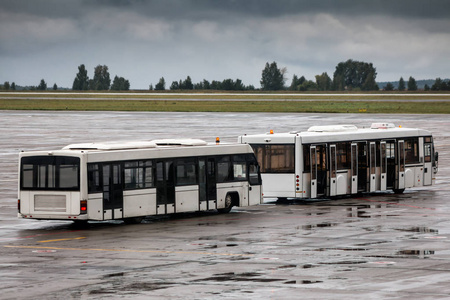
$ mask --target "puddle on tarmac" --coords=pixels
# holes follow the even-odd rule
[[[398,228],[394,230],[408,232],[427,233],[438,233],[439,231],[435,229],[433,229],[426,227],[412,227],[408,228]]]
[[[302,226],[302,229],[307,230],[311,230],[316,228],[320,228],[333,227],[338,225],[338,223],[334,223],[324,222],[323,223],[315,224],[306,225]]]
[[[370,249],[362,248],[319,248],[312,250],[313,251],[367,251]]]
[[[284,282],[284,284],[310,284],[321,283],[324,281],[316,280],[292,280],[290,281]]]
[[[282,281],[285,279],[267,278],[259,278],[264,274],[255,272],[237,273],[231,272],[229,273],[215,274],[211,277],[209,277],[201,279],[194,280],[194,282],[205,281],[215,281],[219,282],[226,281],[240,281],[263,282],[271,282]]]
[[[338,261],[334,262],[321,262],[317,264],[324,265],[335,265],[358,264],[363,264],[369,262],[367,261]]]
[[[402,250],[397,252],[396,251],[396,255],[410,256],[415,256],[421,258],[426,258],[432,255],[435,255],[435,251],[433,250]]]

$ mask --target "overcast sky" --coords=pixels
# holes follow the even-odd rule
[[[167,89],[171,83],[190,76],[195,84],[203,80],[241,79],[245,85],[260,87],[261,74],[266,62],[276,62],[279,68],[287,67],[287,86],[294,74],[315,81],[314,76],[326,72],[331,78],[338,63],[350,59],[373,63],[377,70],[377,81],[397,81],[401,76],[406,80],[411,76],[418,79],[450,78],[450,0],[227,0],[62,0],[0,0],[0,83],[7,81],[22,85],[38,85],[43,78],[50,88],[54,83],[61,87],[71,87],[79,66],[84,63],[91,79],[96,65],[107,65],[112,79],[115,75],[130,80],[131,89],[146,89],[164,76]]]

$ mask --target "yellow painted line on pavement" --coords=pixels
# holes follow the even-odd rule
[[[39,241],[37,241],[41,243],[54,242],[64,241],[75,240],[85,239],[85,237],[79,237],[75,238],[71,238],[57,239],[48,240]]]
[[[147,253],[182,254],[203,255],[226,256],[250,257],[255,256],[252,254],[244,254],[222,253],[205,252],[195,251],[177,251],[155,250],[143,250],[121,249],[108,249],[86,248],[77,248],[55,247],[33,246],[20,246],[6,245],[3,247],[10,248],[35,249],[58,250],[86,251],[112,252],[116,252],[139,253]]]

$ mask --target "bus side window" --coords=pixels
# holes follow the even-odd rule
[[[310,163],[311,165],[310,156],[310,145],[303,145],[303,151],[304,167],[303,172],[308,173],[310,173]]]
[[[244,155],[234,155],[233,158],[233,179],[236,180],[246,180],[247,178],[247,165],[246,160]]]
[[[420,162],[418,144],[418,138],[410,138],[403,141],[405,141],[404,145],[405,149],[405,163],[408,164],[414,163],[418,163]]]
[[[184,158],[186,159],[181,159],[177,160],[176,174],[177,182],[176,180],[177,185],[193,185],[197,184],[197,172],[195,159],[191,158]]]
[[[228,156],[223,156],[217,160],[217,173],[218,177],[217,178],[217,182],[226,182],[230,180],[231,180],[231,176],[230,168],[231,164],[230,157]]]
[[[95,164],[88,164],[88,193],[91,193],[102,192],[102,188],[100,179],[101,179],[100,173],[100,169],[99,164],[93,163]]]

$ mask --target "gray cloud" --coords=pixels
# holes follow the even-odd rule
[[[96,64],[108,64],[111,75],[123,76],[131,81],[131,88],[146,88],[164,77],[168,83],[191,76],[194,82],[204,80],[222,80],[226,78],[240,78],[247,84],[259,85],[260,76],[266,62],[276,61],[279,66],[287,67],[289,78],[295,73],[314,80],[314,75],[327,71],[331,77],[336,64],[349,58],[373,62],[378,72],[377,80],[398,80],[399,76],[421,78],[448,77],[450,46],[450,2],[437,0],[363,1],[338,0],[300,1],[224,0],[220,1],[200,0],[172,0],[166,1],[122,0],[109,1],[103,0],[36,0],[32,1],[14,0],[3,0],[0,5],[0,82],[9,81],[21,85],[37,85],[42,77],[50,84],[70,87],[80,64],[85,64],[91,77]]]

